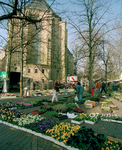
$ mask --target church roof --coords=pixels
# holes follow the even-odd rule
[[[59,17],[53,10],[46,1],[47,0],[31,0],[33,1],[29,3],[26,7],[27,8],[38,9],[42,11],[47,11],[47,9],[49,13],[50,11],[54,16],[55,14],[58,18]]]

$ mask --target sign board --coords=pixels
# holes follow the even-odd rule
[[[77,81],[77,76],[69,76],[67,77],[67,81],[73,82],[72,81],[74,82]]]
[[[6,79],[7,77],[7,71],[3,71],[5,72],[0,72],[0,80]]]

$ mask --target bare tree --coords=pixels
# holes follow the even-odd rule
[[[76,11],[72,13],[72,16],[77,18],[70,19],[72,18],[70,17],[69,16],[69,21],[76,31],[76,34],[80,34],[79,35],[84,42],[83,42],[86,48],[86,52],[89,59],[89,81],[91,81],[93,78],[93,72],[95,56],[96,51],[99,44],[99,42],[104,35],[115,29],[114,27],[108,28],[109,23],[114,19],[110,19],[106,21],[104,19],[104,21],[102,20],[104,16],[108,11],[112,2],[112,1],[91,0],[78,0],[74,2],[74,6],[75,5],[77,4],[79,7],[79,8],[77,12]],[[105,32],[102,34],[100,33],[103,28],[104,27]],[[78,18],[78,21],[74,21],[74,20]],[[72,0],[71,0],[72,4],[73,2]],[[87,37],[85,36],[88,35]],[[90,83],[91,85],[91,82],[89,82]],[[90,89],[90,84],[89,86]]]

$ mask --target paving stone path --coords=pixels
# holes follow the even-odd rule
[[[67,149],[60,147],[62,146],[57,145],[52,142],[39,137],[34,135],[27,132],[22,131],[11,127],[3,124],[0,124],[0,150],[65,150]]]

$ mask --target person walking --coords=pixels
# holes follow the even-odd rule
[[[102,87],[101,94],[104,90],[105,93],[107,93],[105,89],[106,85],[105,81],[103,81],[102,83]]]
[[[52,101],[53,102],[55,98],[57,102],[58,100],[58,94],[60,86],[60,79],[59,77],[56,81],[55,79],[53,90],[53,94]]]
[[[94,81],[91,81],[91,96],[95,95],[94,94],[95,85]]]
[[[67,96],[68,92],[68,84],[66,80],[65,82],[65,86],[64,84],[65,88],[65,93]]]
[[[101,80],[100,79],[96,84],[97,92],[98,97],[99,96],[101,91],[102,85]]]

